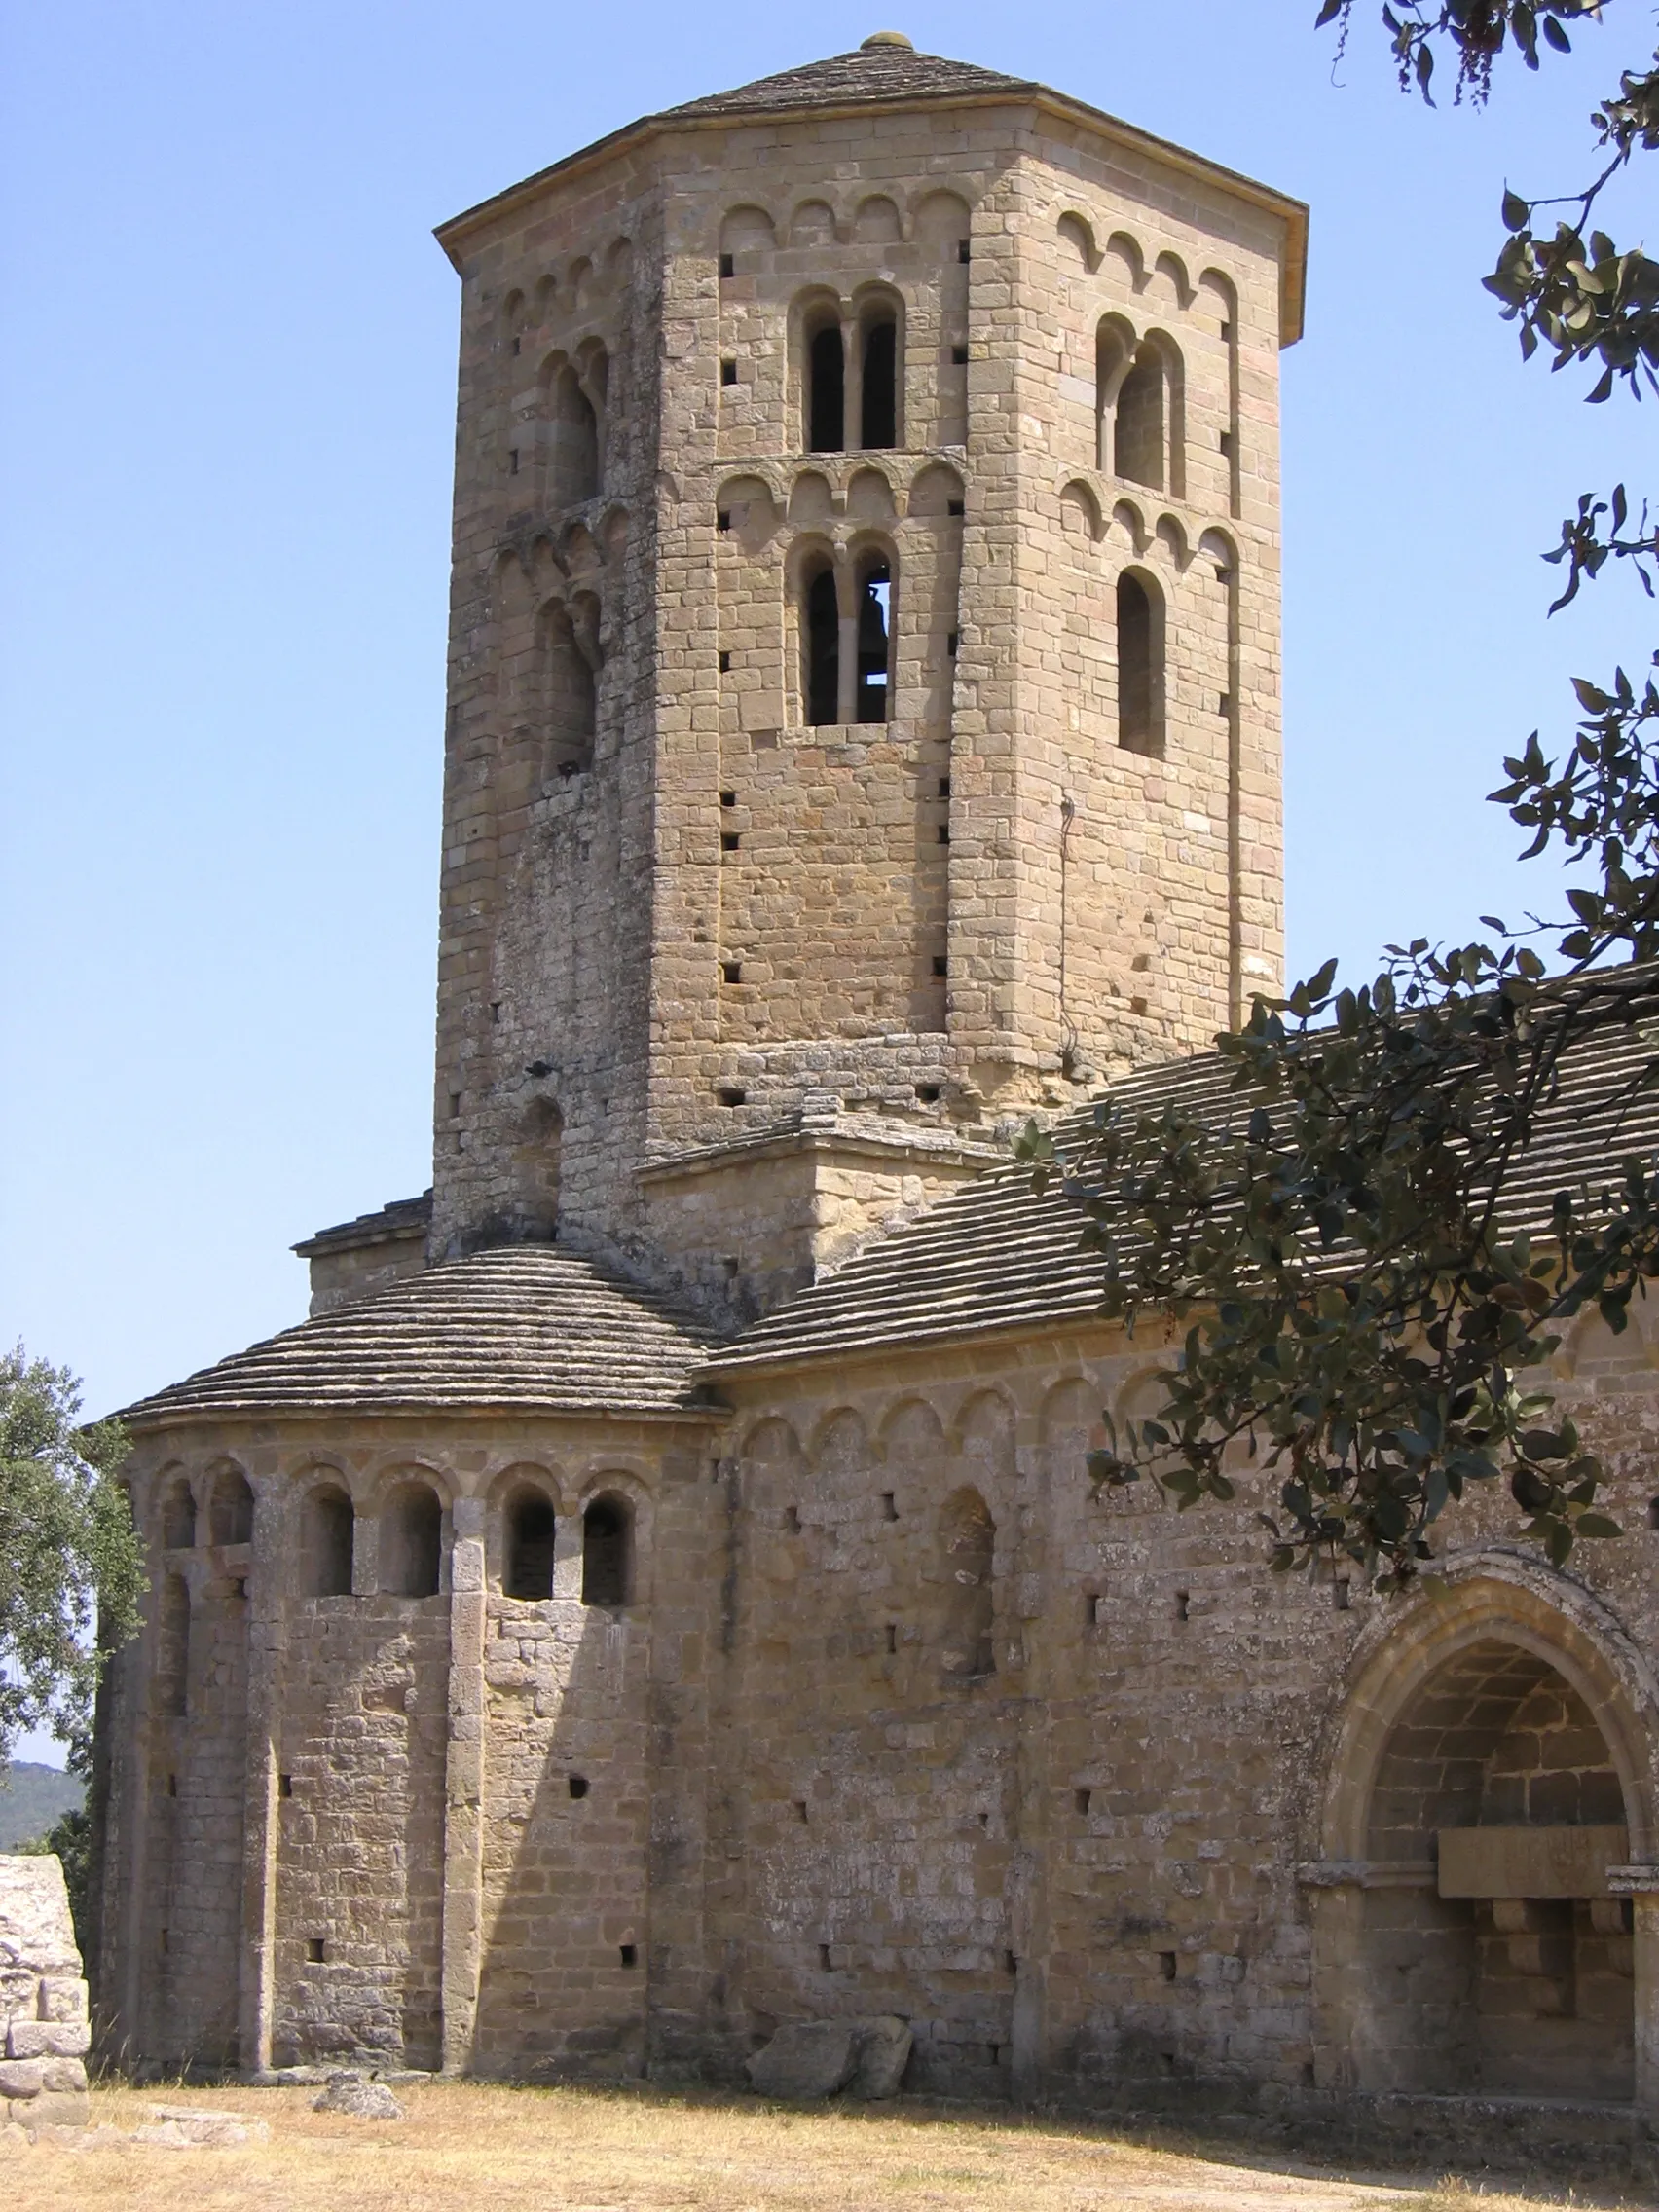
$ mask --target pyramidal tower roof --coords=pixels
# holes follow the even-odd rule
[[[877,32],[856,50],[756,80],[741,87],[668,109],[662,119],[679,121],[884,102],[992,93],[1033,94],[1043,89],[1034,82],[956,60],[916,52],[907,38],[898,32]]]

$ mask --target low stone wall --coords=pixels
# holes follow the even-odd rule
[[[0,2124],[17,2123],[30,2130],[47,2125],[85,2126],[89,2115],[85,2056],[90,2045],[88,1992],[73,1930],[60,1861],[52,1856],[0,1856],[0,2029],[5,2039],[5,2056],[0,2061]]]

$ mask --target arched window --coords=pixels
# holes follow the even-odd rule
[[[845,447],[845,370],[843,336],[838,316],[809,330],[807,342],[805,411],[808,450],[816,452],[839,452]]]
[[[1156,347],[1141,345],[1117,393],[1113,446],[1113,465],[1118,476],[1161,490],[1165,482],[1164,457],[1166,440],[1166,381],[1164,364]]]
[[[253,1492],[240,1469],[227,1468],[216,1477],[212,1491],[209,1519],[211,1541],[218,1545],[242,1545],[252,1542],[255,1501]]]
[[[613,1495],[605,1495],[591,1502],[583,1515],[582,1602],[585,1605],[621,1607],[629,1602],[632,1562],[632,1515],[626,1501]]]
[[[556,507],[571,506],[596,497],[600,490],[600,442],[597,417],[573,365],[565,365],[553,383],[550,432],[550,502]]]
[[[165,1578],[158,1617],[156,1682],[158,1711],[165,1716],[181,1717],[187,1713],[190,1629],[190,1595],[184,1576],[172,1573]]]
[[[857,607],[857,669],[854,719],[861,723],[880,723],[889,720],[891,684],[892,592],[890,564],[877,554],[861,566]]]
[[[883,308],[864,320],[861,333],[861,446],[867,449],[889,449],[898,444],[898,325],[892,311]]]
[[[443,1509],[436,1492],[427,1483],[418,1481],[402,1484],[387,1499],[381,1520],[381,1587],[385,1593],[411,1598],[426,1598],[438,1595],[441,1572]]]
[[[595,673],[567,606],[556,602],[549,606],[543,615],[543,653],[545,674],[548,780],[568,777],[591,767],[596,730],[597,707]]]
[[[556,1518],[552,1501],[538,1490],[528,1486],[514,1493],[507,1504],[503,1594],[511,1599],[545,1600],[553,1594]]]
[[[165,1496],[161,1518],[163,1547],[168,1550],[193,1548],[196,1540],[196,1506],[193,1493],[187,1479],[180,1475],[170,1486]]]
[[[316,1597],[350,1596],[352,1585],[355,1514],[352,1502],[345,1491],[329,1483],[313,1490],[305,1500],[302,1535],[302,1583],[306,1594]]]
[[[980,1494],[967,1488],[952,1494],[941,1510],[940,1536],[946,1586],[941,1671],[947,1679],[971,1682],[995,1672],[993,1629],[993,1567],[995,1525]]]
[[[806,576],[802,597],[802,664],[805,721],[810,726],[833,725],[839,720],[840,623],[836,580],[832,570],[826,562]]]
[[[1155,583],[1126,570],[1120,574],[1116,587],[1119,743],[1124,750],[1161,758],[1164,741],[1164,698],[1162,601]]]

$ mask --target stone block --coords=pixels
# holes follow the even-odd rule
[[[906,2023],[895,2015],[882,2015],[857,2021],[855,2068],[846,2091],[855,2098],[880,2100],[898,2095],[912,2046],[912,2032]]]
[[[852,2078],[858,2062],[860,2022],[853,2020],[821,2020],[785,2023],[762,2049],[746,2062],[746,2070],[757,2094],[794,2100],[814,2100],[828,2097],[844,2087]]]
[[[48,2095],[83,2092],[89,2087],[85,2066],[81,2058],[73,2056],[48,2058],[43,2063],[42,2093]]]
[[[50,2128],[86,2129],[90,2117],[90,2101],[88,2091],[83,2087],[78,2090],[45,2092],[29,2103],[13,2108],[15,2115],[31,2131]]]
[[[18,2060],[15,2061],[0,2061],[0,2095],[13,2100],[32,2099],[38,2096],[44,2086],[44,2060]]]
[[[39,2017],[44,2021],[65,2023],[86,2020],[89,2015],[88,1985],[83,1978],[64,1975],[46,1975],[40,1982],[38,2000]]]
[[[1628,1854],[1628,1832],[1622,1825],[1586,1827],[1497,1826],[1443,1829],[1438,1832],[1438,1891],[1442,1898],[1507,1899],[1589,1899],[1607,1896],[1607,1867],[1623,1863]]]
[[[81,1963],[75,1940],[61,1865],[55,1856],[0,1855],[0,1956],[26,1963],[38,1976],[80,1977]]]
[[[403,2108],[386,2085],[378,2081],[368,2081],[355,2072],[340,2072],[331,2077],[327,2090],[313,2101],[313,2109],[317,2112],[342,2114],[356,2118],[397,2120],[405,2117]]]

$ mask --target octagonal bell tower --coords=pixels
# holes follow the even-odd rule
[[[1069,1102],[1124,1068],[1199,1049],[1280,971],[1277,348],[1298,335],[1306,222],[1301,204],[1037,85],[916,53],[893,33],[851,53],[641,121],[458,218],[438,234],[463,278],[436,1081],[433,1256],[498,1239],[554,1235],[738,1315],[774,1302],[900,1213],[992,1160],[1011,1116]]]

